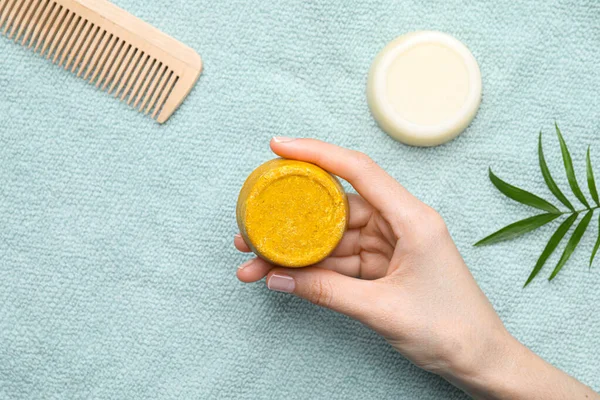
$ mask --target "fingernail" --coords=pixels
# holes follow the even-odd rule
[[[267,283],[268,289],[275,291],[283,292],[288,293],[292,293],[295,288],[295,282],[293,278],[285,275],[273,274],[269,279]]]
[[[250,259],[252,260],[249,260],[245,262],[238,267],[238,270],[241,270],[252,264],[254,261],[254,259]]]
[[[241,234],[235,234],[234,237],[236,239],[241,239],[242,238]]]
[[[273,141],[277,142],[278,143],[286,143],[294,141],[296,139],[292,138],[283,136],[275,136],[277,137],[273,137]]]

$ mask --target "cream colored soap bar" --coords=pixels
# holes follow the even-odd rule
[[[435,146],[451,140],[463,131],[475,116],[481,100],[481,77],[478,65],[472,54],[463,44],[453,37],[444,33],[431,31],[420,31],[403,35],[390,43],[379,53],[373,62],[369,74],[367,89],[368,103],[373,115],[383,130],[391,136],[404,143],[417,146]]]

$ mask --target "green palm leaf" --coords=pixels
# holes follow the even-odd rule
[[[564,213],[552,203],[532,193],[503,181],[489,169],[489,177],[494,186],[502,193],[513,200],[544,211],[543,213],[515,222],[491,234],[474,244],[474,246],[484,246],[512,239],[539,228],[564,215],[566,219],[560,223],[545,246],[529,276],[524,285],[525,288],[536,277],[571,229],[575,226],[559,259],[548,279],[553,280],[568,261],[579,244],[589,225],[595,211],[600,208],[600,196],[595,180],[591,159],[591,150],[589,146],[586,155],[586,171],[587,185],[592,202],[588,201],[577,180],[570,152],[559,128],[555,122],[556,132],[560,146],[562,158],[570,189],[574,195],[584,206],[584,210],[576,210],[573,204],[561,190],[556,183],[550,172],[544,155],[542,141],[542,132],[540,131],[538,141],[538,152],[539,164],[545,183],[556,199],[570,210]],[[589,261],[591,267],[600,248],[600,218],[599,216],[597,237]],[[584,216],[575,224],[580,215]],[[593,208],[590,203],[594,204]]]
[[[547,166],[543,152],[542,141],[542,134],[540,130],[538,145],[538,151],[540,168],[545,181],[548,187],[555,197],[567,207],[573,211],[575,210],[573,206],[567,198],[562,192],[557,185],[552,177],[550,172]]]
[[[526,233],[536,229],[552,221],[560,216],[560,214],[548,213],[540,214],[518,221],[503,228],[488,236],[474,244],[474,246],[481,246],[488,245],[515,238]]]
[[[591,268],[593,261],[598,250],[600,246],[600,216],[599,218],[599,224],[598,233],[598,237],[595,243],[590,260],[589,267]]]
[[[524,287],[528,285],[535,277],[539,272],[549,257],[553,252],[556,248],[575,221],[579,215],[576,213],[574,213],[561,223],[561,224],[552,236],[544,249],[537,262],[529,277],[524,285]]]
[[[508,197],[520,203],[546,211],[552,213],[560,213],[560,210],[552,204],[536,195],[509,184],[496,176],[490,168],[489,171],[489,177],[491,181],[498,190]]]
[[[590,207],[577,182],[576,176],[574,171],[571,157],[566,144],[558,127],[556,123],[555,125],[556,131],[560,144],[563,161],[569,184],[574,194],[586,208],[590,208]]]
[[[572,254],[579,243],[593,215],[593,210],[589,210],[580,222],[576,228],[568,242],[558,263],[549,278],[550,281],[556,276],[568,260]]]
[[[587,154],[586,159],[586,169],[588,186],[591,196],[597,205],[600,206],[600,204],[597,190],[593,173],[590,156],[590,147],[588,146]]]

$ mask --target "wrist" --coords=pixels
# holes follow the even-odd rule
[[[516,372],[527,363],[527,359],[532,353],[512,336],[504,327],[502,325],[490,329],[485,335],[481,332],[466,340],[464,345],[451,360],[448,369],[439,375],[475,398],[484,398],[488,399],[501,398],[509,389],[506,385],[515,385],[519,376]]]
[[[499,399],[552,399],[575,398],[600,398],[591,389],[543,360],[514,338],[504,329],[489,336],[485,342],[485,346],[479,348],[469,356],[457,357],[454,364],[442,376],[451,383],[460,388],[476,399],[494,400]]]

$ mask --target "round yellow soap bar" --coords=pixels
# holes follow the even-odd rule
[[[373,62],[369,74],[367,86],[367,98],[370,109],[374,117],[383,130],[394,138],[406,144],[418,146],[432,146],[441,144],[454,138],[466,128],[474,117],[480,104],[482,91],[481,76],[477,62],[468,48],[455,38],[445,33],[433,31],[418,31],[401,36],[390,43],[379,53]]]
[[[306,162],[283,159],[274,159],[263,164],[251,173],[241,189],[237,203],[236,216],[241,235],[255,254],[269,262],[286,267],[302,267],[317,263],[327,257],[339,243],[346,229],[348,221],[348,204],[345,192],[338,179],[319,167]]]

